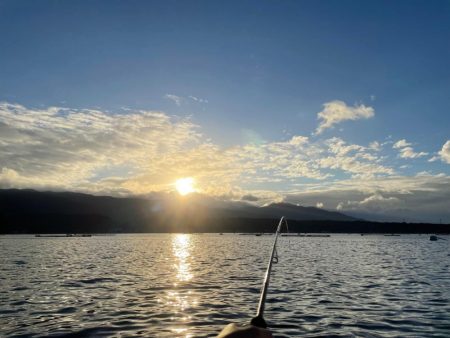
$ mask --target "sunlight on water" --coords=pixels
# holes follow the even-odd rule
[[[249,323],[257,305],[268,252],[274,239],[268,236],[152,234],[141,235],[94,236],[90,238],[37,238],[29,236],[0,236],[0,337],[104,337],[213,338],[228,323]],[[450,241],[429,242],[429,236],[405,235],[397,237],[346,235],[336,235],[326,238],[280,237],[278,245],[280,260],[273,268],[265,312],[266,319],[277,338],[330,336],[341,337],[449,337],[450,323]]]
[[[175,262],[175,266],[177,270],[177,281],[184,282],[191,280],[193,276],[190,269],[190,263],[191,239],[191,235],[185,234],[178,234],[174,236],[172,242],[172,248]],[[177,282],[174,283],[177,285]]]
[[[172,237],[172,248],[175,270],[176,274],[174,279],[175,281],[173,285],[176,287],[181,283],[189,282],[193,277],[191,270],[191,252],[193,247],[192,240],[192,235],[186,234],[177,234]],[[180,314],[184,314],[189,309],[196,306],[199,300],[194,298],[191,291],[186,292],[174,291],[170,291],[166,293],[165,305],[172,308],[173,313]],[[187,327],[182,327],[178,326],[170,329],[176,336],[188,338],[192,336]],[[178,319],[183,323],[188,323],[191,319],[190,315],[185,315]]]

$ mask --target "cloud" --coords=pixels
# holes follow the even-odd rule
[[[351,174],[355,177],[373,177],[377,175],[391,175],[396,172],[391,167],[380,164],[381,159],[375,154],[376,152],[372,148],[354,144],[348,144],[342,139],[334,137],[325,141],[325,143],[328,147],[328,152],[316,160],[320,168],[338,169]]]
[[[170,100],[174,102],[177,106],[181,106],[183,103],[187,103],[188,99],[196,102],[199,103],[205,104],[209,102],[207,101],[209,100],[190,95],[188,97],[184,97],[172,94],[167,94],[163,97]]]
[[[259,200],[260,199],[256,196],[252,195],[245,195],[241,197],[241,200],[246,201],[255,202]]]
[[[150,170],[156,159],[178,153],[192,144],[198,144],[201,137],[196,126],[187,119],[175,120],[160,112],[148,111],[127,112],[127,114],[111,114],[96,110],[80,110],[57,107],[51,107],[44,109],[32,109],[16,104],[0,103],[0,168],[2,168],[2,183],[11,185],[11,175],[15,172],[18,182],[28,182],[30,186],[44,186],[71,189],[91,183],[94,187],[98,182],[91,181],[99,171],[120,166],[129,166],[134,175]]]
[[[393,148],[395,149],[399,149],[404,147],[411,146],[412,144],[407,142],[405,139],[402,139],[394,143]]]
[[[250,180],[256,181],[256,175],[261,175],[267,181],[283,180],[301,178],[308,178],[318,180],[324,180],[342,172],[354,175],[367,176],[390,174],[394,172],[391,168],[378,164],[379,158],[372,154],[372,150],[359,145],[349,144],[338,138],[334,138],[323,141],[312,142],[305,136],[295,136],[286,141],[266,143],[257,145],[250,144],[236,150],[235,157],[245,159],[246,173],[251,174]]]
[[[450,164],[450,140],[447,140],[445,144],[443,145],[442,149],[438,153],[442,161],[447,163]]]
[[[343,121],[350,120],[366,119],[370,118],[374,116],[374,109],[371,107],[363,105],[356,105],[352,107],[348,106],[345,102],[336,100],[324,104],[324,109],[318,113],[318,119],[321,120],[317,129],[315,133],[317,135],[323,132],[325,129],[333,127],[333,125],[337,124]]]
[[[309,138],[304,136],[293,136],[289,141],[289,143],[290,145],[299,146],[307,144],[309,142]]]
[[[372,150],[377,151],[377,152],[382,150],[382,143],[381,145],[378,141],[374,141],[369,144],[369,148]]]
[[[177,106],[181,106],[182,101],[184,100],[183,97],[178,96],[173,94],[167,94],[163,97],[170,100],[174,102]]]
[[[398,155],[402,158],[417,158],[422,157],[428,155],[428,153],[426,152],[415,152],[412,147],[406,147],[399,150],[400,154]]]
[[[447,204],[450,197],[450,176],[443,174],[436,174],[422,173],[411,176],[390,176],[382,178],[362,179],[352,179],[329,182],[319,185],[306,185],[295,191],[285,193],[285,201],[296,204],[313,205],[319,200],[330,210],[336,210],[369,219],[382,220],[393,220],[400,221],[404,219],[408,221],[427,221],[438,222],[440,218],[445,222],[450,222],[450,211]]]
[[[413,148],[409,146],[413,145],[404,139],[401,139],[393,144],[393,149],[399,149],[399,157],[404,158],[410,159],[411,158],[419,158],[425,156],[429,155],[428,154],[427,152],[415,152]]]
[[[139,194],[170,189],[175,178],[193,176],[204,194],[223,195],[247,185],[279,184],[291,186],[294,180],[303,179],[322,181],[337,175],[349,174],[355,177],[369,177],[394,174],[393,169],[380,163],[381,159],[373,149],[355,144],[349,144],[338,138],[312,142],[308,137],[297,135],[280,142],[254,142],[241,146],[222,148],[207,140],[198,132],[199,127],[187,119],[174,119],[161,112],[128,110],[124,113],[113,114],[97,110],[50,107],[39,110],[2,102],[0,106],[0,168],[2,172],[0,187],[31,187],[55,189],[81,190],[88,192],[114,194]]]
[[[114,114],[99,110],[56,107],[33,109],[16,104],[0,103],[0,188],[28,188],[81,191],[97,194],[130,195],[172,191],[174,181],[181,177],[194,177],[201,194],[239,201],[246,200],[261,205],[280,200],[335,209],[340,205],[341,210],[381,212],[387,210],[397,215],[404,215],[406,209],[412,214],[430,215],[438,213],[445,219],[448,207],[444,204],[450,197],[450,178],[444,174],[434,175],[427,172],[408,177],[399,175],[383,155],[382,145],[377,140],[366,145],[349,143],[340,138],[319,139],[296,135],[281,141],[267,141],[222,148],[200,133],[200,127],[187,119],[173,118],[162,112],[154,111],[130,110]],[[450,141],[446,141],[439,154],[440,158],[448,158]],[[404,139],[400,150],[411,148]]]
[[[422,157],[428,155],[428,153],[426,152],[415,152],[413,148],[409,146],[413,145],[404,139],[401,139],[393,144],[393,149],[399,149],[399,157],[404,158],[417,158]]]
[[[199,98],[191,95],[187,97],[191,98],[190,99],[199,103],[208,103],[208,100],[206,99]]]
[[[360,201],[351,201],[341,202],[337,205],[336,209],[340,211],[347,210],[357,211],[376,212],[376,213],[389,211],[393,209],[397,209],[401,203],[400,199],[396,197],[384,197],[381,193],[376,193],[369,196]]]

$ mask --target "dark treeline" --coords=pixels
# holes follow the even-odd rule
[[[162,232],[193,233],[233,233],[274,232],[278,219],[226,218],[212,218],[197,220],[171,220],[155,219],[149,222],[137,222],[119,225],[107,217],[99,215],[85,215],[29,214],[27,215],[0,215],[1,233],[5,234],[24,233],[32,234],[45,233],[143,233]],[[450,233],[450,224],[404,223],[389,223],[358,221],[306,221],[288,220],[290,232],[299,233],[411,233],[427,233],[446,234]]]

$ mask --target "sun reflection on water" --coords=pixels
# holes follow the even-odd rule
[[[184,234],[178,234],[173,237],[172,245],[173,253],[175,261],[174,263],[177,273],[176,278],[175,285],[178,285],[178,282],[186,282],[191,280],[193,276],[191,272],[190,265],[191,235]]]
[[[166,309],[171,309],[172,315],[171,319],[174,326],[170,328],[175,337],[181,337],[188,338],[193,336],[186,324],[192,320],[191,316],[187,314],[193,307],[197,307],[199,303],[198,299],[191,290],[179,289],[180,284],[187,283],[194,278],[191,267],[191,262],[192,258],[191,254],[193,248],[192,235],[186,234],[177,234],[172,236],[172,248],[174,273],[173,280],[173,289],[165,291],[163,298],[159,300],[165,304]]]

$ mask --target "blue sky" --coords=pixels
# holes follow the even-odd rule
[[[68,111],[89,114],[96,110],[110,118],[143,111],[158,111],[171,121],[167,127],[202,134],[176,143],[182,148],[197,152],[190,145],[215,147],[215,155],[198,155],[203,162],[230,163],[218,155],[231,151],[243,154],[246,146],[266,145],[265,158],[275,158],[267,148],[291,141],[296,136],[308,137],[308,151],[330,151],[329,144],[341,139],[346,144],[369,148],[374,141],[381,145],[376,158],[366,160],[392,170],[374,170],[372,178],[407,180],[425,173],[441,193],[447,191],[450,156],[444,146],[450,138],[450,3],[446,1],[285,1],[26,1],[0,1],[0,101],[10,105],[21,105],[22,113],[8,106],[1,120],[8,132],[24,131],[12,114],[26,114],[37,109],[46,112],[52,107],[62,107]],[[342,192],[342,187],[330,186],[361,177],[361,173],[342,165],[337,170],[317,156],[304,176],[301,169],[283,176],[280,169],[260,162],[244,173],[228,168],[234,175],[221,182],[216,168],[212,177],[230,190],[219,194],[230,196],[251,193],[261,196],[261,200],[290,197],[293,202],[325,205],[331,210],[344,205],[351,206],[373,196],[384,203],[400,191],[429,191],[429,186],[417,188],[399,186],[396,192],[372,186],[363,192],[353,187],[362,195],[342,196],[342,200],[328,203],[304,196],[310,188],[298,184],[318,184],[329,193]],[[39,167],[38,159],[31,163],[21,163],[18,153],[32,155],[23,143],[4,136],[3,174],[4,186],[35,186],[33,166]],[[142,165],[105,157],[105,163],[92,164],[78,180],[91,183],[101,178],[128,179],[145,176]],[[318,133],[319,115],[330,102],[329,112],[335,119],[339,105],[341,101],[348,117],[362,107],[373,110],[373,115],[338,119]],[[54,165],[40,181],[51,188],[58,171],[54,168],[68,165],[70,161],[65,157],[49,159]],[[148,184],[148,190],[158,190],[178,175],[196,177],[194,169],[185,174],[179,171],[168,177],[161,178],[161,185]],[[146,168],[148,175],[159,177],[164,168]],[[71,176],[62,188],[74,189],[77,179]],[[207,181],[208,174],[197,168],[199,184]],[[147,163],[162,154],[143,149],[148,156]],[[171,149],[176,145],[160,145],[155,140],[157,149]],[[51,120],[45,130],[51,131],[57,120]],[[102,183],[101,192],[114,191]],[[78,134],[66,142],[80,141]],[[296,149],[286,156],[294,160]],[[67,130],[75,127],[65,120]],[[401,208],[415,208],[406,202]],[[404,139],[403,147],[393,145]],[[445,179],[434,182],[440,173]],[[46,142],[36,138],[29,143]],[[83,144],[83,150],[96,152]],[[211,187],[204,186],[204,191],[214,191]],[[316,168],[322,175],[311,174]],[[140,192],[128,187],[127,192]]]

